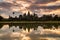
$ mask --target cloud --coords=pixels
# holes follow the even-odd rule
[[[3,0],[0,0],[0,2],[3,2]]]
[[[33,14],[35,12],[39,15],[40,13],[40,15],[45,13],[48,14],[51,12],[52,13],[57,10],[59,9],[60,9],[60,0],[3,0],[3,2],[0,2],[0,13],[6,13],[10,14],[12,12],[20,12],[24,13],[28,11],[31,11]],[[38,11],[36,11],[36,10],[37,10]],[[59,11],[57,11],[57,12],[58,12]]]
[[[6,2],[13,3],[14,0],[3,0],[3,2]]]
[[[3,14],[0,15],[5,18],[9,18],[9,15]]]
[[[45,3],[54,2],[58,0],[36,0],[35,4],[36,3],[37,4],[41,4]]]
[[[9,8],[13,6],[13,4],[6,2],[0,2],[0,8],[11,9]]]
[[[44,9],[50,9],[55,10],[56,9],[60,9],[60,5],[56,6],[42,6],[39,8]]]

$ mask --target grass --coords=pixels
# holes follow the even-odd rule
[[[60,21],[0,21],[0,23],[60,23]]]

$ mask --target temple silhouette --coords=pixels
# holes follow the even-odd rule
[[[6,19],[1,16],[0,17],[0,21],[60,21],[60,17],[59,16],[54,14],[44,15],[40,17],[37,17],[39,16],[35,13],[31,14],[30,13],[29,11],[28,14],[24,13],[23,15],[19,15],[19,17],[15,16],[14,18],[10,16],[8,17],[10,18]],[[13,12],[13,16],[15,13],[16,12]]]

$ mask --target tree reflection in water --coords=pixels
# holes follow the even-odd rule
[[[1,24],[0,26],[2,28],[0,29],[0,40],[60,40],[60,27],[59,24],[53,25],[53,24],[18,24],[18,25],[17,24],[5,24],[5,25],[3,25]],[[2,25],[2,26],[1,25]]]

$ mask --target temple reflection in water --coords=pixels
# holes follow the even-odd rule
[[[60,25],[58,24],[54,25],[50,24],[23,24],[25,25],[19,24],[6,24],[2,25],[1,23],[0,27],[1,25],[0,32],[0,40],[60,40]]]

